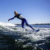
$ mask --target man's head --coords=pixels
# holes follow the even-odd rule
[[[17,11],[14,11],[14,14],[17,15],[18,15]]]

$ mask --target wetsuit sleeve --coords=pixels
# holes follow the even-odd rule
[[[11,20],[15,18],[16,17],[13,17],[8,20]]]

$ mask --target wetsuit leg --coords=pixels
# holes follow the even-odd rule
[[[24,20],[27,26],[28,26],[34,30],[34,28],[30,25],[28,23],[26,20],[27,19]]]
[[[24,19],[23,19],[21,24],[22,26],[23,29],[24,27]]]

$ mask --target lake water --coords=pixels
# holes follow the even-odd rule
[[[26,30],[20,27],[22,26],[19,25],[17,26],[12,26],[14,27],[10,26],[0,26],[0,50],[34,50],[32,49],[37,50],[43,50],[41,49],[46,50],[48,50],[46,49],[50,50],[50,25],[32,25],[32,27],[34,27],[36,29],[40,29],[40,31],[38,32],[30,32],[31,29],[29,27],[25,26],[25,28],[28,30]]]

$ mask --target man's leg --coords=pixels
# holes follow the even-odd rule
[[[23,29],[24,27],[24,20],[23,19],[21,24]]]
[[[27,23],[26,18],[25,21],[26,25],[33,29],[34,30],[35,30],[32,26]]]

